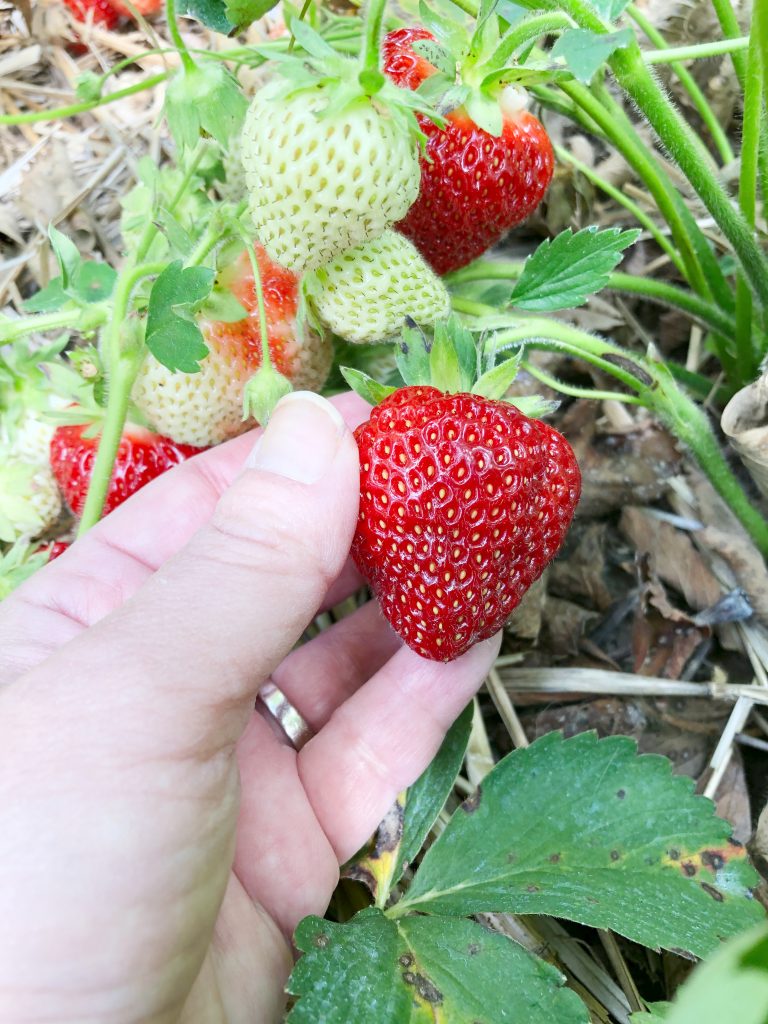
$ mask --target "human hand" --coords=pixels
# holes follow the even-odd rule
[[[335,400],[347,423],[323,399],[299,393],[280,403],[264,435],[246,435],[173,469],[122,506],[0,606],[0,922],[0,1022],[78,1022],[272,1022],[282,1017],[284,982],[292,964],[288,938],[303,915],[324,912],[337,881],[339,865],[360,847],[400,792],[417,778],[491,665],[498,644],[488,640],[449,665],[425,661],[401,645],[371,602],[299,648],[294,646],[319,608],[337,602],[361,584],[347,557],[356,522],[359,470],[350,428],[366,416],[366,406],[352,395]],[[260,686],[271,677],[315,733],[298,753],[255,699]]]

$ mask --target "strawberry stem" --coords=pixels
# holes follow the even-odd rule
[[[192,58],[180,32],[176,17],[176,7],[175,0],[166,0],[166,15],[169,33],[181,59],[185,72],[194,71],[196,67],[194,60]]]
[[[254,289],[258,308],[262,355],[262,366],[272,366],[268,335],[268,327],[263,287],[260,271],[253,241],[244,233],[242,236],[245,243],[254,278]]]
[[[363,48],[361,56],[361,70],[378,70],[380,62],[380,42],[383,20],[387,0],[370,0],[366,16],[365,32]]]
[[[110,315],[109,305],[105,303],[94,303],[84,307],[76,307],[22,317],[13,320],[0,318],[0,344],[6,344],[34,333],[50,331],[69,327],[76,328],[79,333],[89,333],[105,323]]]

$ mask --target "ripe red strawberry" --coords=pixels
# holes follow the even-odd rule
[[[64,2],[77,20],[81,22],[86,22],[90,19],[96,24],[111,30],[116,27],[120,19],[120,14],[109,0],[64,0]]]
[[[144,428],[129,424],[124,429],[106,499],[103,514],[107,514],[146,484],[170,468],[197,453],[201,449],[186,445],[179,445]],[[98,445],[98,437],[84,437],[90,424],[60,425],[53,435],[50,448],[50,460],[54,475],[71,510],[77,515],[81,514],[85,501]]]
[[[580,496],[581,476],[570,444],[549,425],[528,417],[508,403],[468,393],[446,394],[432,386],[406,386],[389,395],[355,432],[361,463],[361,492],[359,521],[352,548],[354,562],[370,583],[390,624],[408,645],[423,657],[446,662],[459,656],[477,642],[495,634],[561,546]]]
[[[444,131],[419,114],[420,127],[427,137],[426,155],[421,158],[421,186],[419,197],[396,228],[411,239],[436,272],[442,274],[460,268],[481,255],[515,225],[531,214],[541,201],[552,178],[554,163],[552,144],[539,120],[520,106],[521,90],[514,86],[500,92],[498,99],[503,119],[503,132],[497,137],[477,126],[462,107],[448,115]],[[411,48],[415,41],[435,38],[424,28],[401,28],[387,34],[382,46],[383,70],[396,85],[413,90],[438,70]]]
[[[131,0],[132,5],[139,14],[145,17],[149,17],[158,13],[164,8],[164,0]],[[118,13],[127,17],[133,17],[133,12],[120,0],[113,0],[114,7]]]
[[[46,553],[48,556],[48,562],[50,563],[61,555],[71,546],[71,542],[57,540],[39,549],[41,553]]]

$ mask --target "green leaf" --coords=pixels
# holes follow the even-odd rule
[[[431,383],[430,366],[430,346],[425,335],[417,325],[403,327],[402,339],[397,349],[396,364],[402,378],[406,385],[425,385]]]
[[[346,366],[341,366],[340,371],[345,380],[353,390],[365,401],[374,406],[379,404],[397,389],[393,387],[381,384],[362,371]]]
[[[204,301],[199,310],[200,315],[210,320],[227,323],[235,323],[245,319],[249,316],[249,311],[239,302],[231,291],[225,288],[218,288],[214,287],[210,294]]]
[[[225,13],[228,20],[240,30],[244,30],[277,6],[279,0],[225,0]]]
[[[425,856],[408,893],[394,909],[400,914],[411,909],[428,913],[466,915],[483,912],[546,914],[617,932],[647,946],[684,950],[700,957],[710,953],[723,940],[766,916],[751,893],[758,877],[746,860],[744,848],[730,840],[730,825],[714,817],[712,802],[692,794],[692,780],[672,776],[667,759],[653,755],[637,756],[634,742],[623,736],[598,741],[594,733],[584,733],[566,741],[556,732],[504,758],[485,779],[480,790],[466,801]]]
[[[82,262],[76,275],[74,289],[78,298],[87,303],[100,302],[110,297],[114,289],[117,274],[113,267],[106,263],[89,260]]]
[[[472,388],[472,393],[492,399],[502,400],[517,375],[522,357],[522,352],[518,352],[509,358],[504,360],[484,373],[478,380]]]
[[[241,129],[248,103],[236,81],[228,70],[219,63],[209,62],[191,69],[181,68],[167,86],[164,111],[172,134],[180,148],[194,148],[201,137],[212,137],[223,147],[227,146],[231,138]]]
[[[635,242],[640,234],[639,230],[623,231],[617,228],[602,230],[590,225],[574,234],[569,227],[551,240],[545,240],[526,261],[521,275],[513,289],[510,299],[517,308],[534,311],[549,311],[582,305],[590,295],[606,286],[611,272],[620,261],[624,250]]]
[[[599,34],[580,29],[572,29],[565,32],[559,37],[551,51],[552,58],[562,58],[575,77],[582,83],[589,84],[596,73],[609,57],[617,50],[625,47],[630,44],[633,38],[633,31],[627,28],[613,33]]]
[[[154,283],[150,293],[146,333],[146,344],[152,354],[164,365],[173,371],[195,372],[200,369],[199,363],[208,353],[208,349],[196,324],[179,316],[179,312],[185,312],[204,300],[210,292],[214,275],[213,270],[201,267],[183,268],[181,261],[177,260],[167,266]]]
[[[433,340],[430,353],[430,366],[431,382],[442,391],[455,393],[470,391],[476,378],[477,368],[477,352],[472,334],[461,324],[454,315],[449,320],[435,324]]]
[[[62,286],[62,276],[56,276],[45,287],[41,289],[23,303],[23,309],[27,312],[48,312],[58,310],[70,299]]]
[[[432,1021],[461,1022],[476,1024],[542,1024],[543,1020],[566,1024],[588,1024],[589,1015],[576,994],[563,986],[564,979],[555,968],[538,959],[511,940],[464,919],[411,917],[395,922],[386,918],[378,909],[364,910],[346,924],[335,924],[316,917],[304,918],[296,931],[296,944],[303,953],[286,985],[289,992],[300,997],[287,1018],[288,1024],[358,1024],[362,1021],[374,1021],[378,1024],[403,1024]]]
[[[503,116],[498,101],[478,91],[473,91],[467,98],[464,105],[468,115],[476,125],[495,137],[501,136],[503,128]]]
[[[236,25],[227,18],[227,6],[224,0],[181,0],[178,6],[177,13],[181,15],[186,15],[198,21],[214,31],[225,35],[229,35],[236,30]]]
[[[727,1021],[736,1021],[740,1024],[764,1024],[768,1019],[768,926],[764,925],[729,941],[709,962],[699,965],[680,990],[677,998],[664,1015],[648,1018],[649,1024],[660,1021],[664,1024],[722,1024]],[[642,1014],[634,1014],[631,1019],[633,1024],[644,1024]]]
[[[449,795],[464,758],[471,730],[473,709],[471,704],[459,717],[448,732],[435,758],[416,782],[407,790],[400,794],[365,850],[344,867],[343,876],[362,882],[369,888],[378,906],[384,906],[394,885],[398,882],[407,866],[415,859]]]
[[[69,238],[50,224],[48,231],[53,251],[58,263],[61,273],[63,290],[68,291],[72,284],[81,262],[81,257],[77,248]]]

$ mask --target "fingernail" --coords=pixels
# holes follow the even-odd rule
[[[329,468],[335,457],[346,428],[343,418],[331,403],[313,392],[301,391],[289,394],[278,402],[266,428],[246,461],[246,467],[274,473],[301,483],[311,484],[319,480]]]

